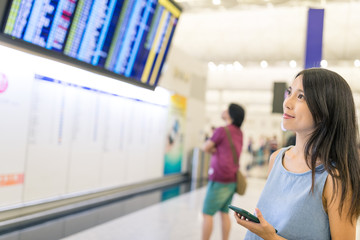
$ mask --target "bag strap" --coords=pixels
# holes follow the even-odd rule
[[[237,157],[237,154],[232,140],[230,132],[227,126],[223,128],[225,129],[225,130],[230,144],[233,156],[233,159],[236,166],[238,163],[237,159],[236,161]]]

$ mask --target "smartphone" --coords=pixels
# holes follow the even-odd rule
[[[259,219],[255,216],[247,211],[241,208],[233,206],[234,205],[228,205],[228,207],[238,213],[243,216],[250,221],[257,222],[255,223],[260,223]]]

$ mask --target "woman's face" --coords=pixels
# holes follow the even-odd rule
[[[286,130],[290,130],[299,133],[306,133],[304,134],[311,133],[313,130],[315,125],[314,120],[306,102],[306,97],[304,93],[302,81],[302,75],[296,78],[288,89],[285,99],[283,103],[283,112],[284,110],[283,119],[283,126]]]
[[[230,117],[228,109],[227,109],[223,111],[221,116],[223,120],[227,122],[230,121],[231,121],[231,117]]]

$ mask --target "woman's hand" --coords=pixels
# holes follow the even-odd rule
[[[216,147],[212,147],[214,148],[209,149],[209,151],[211,154],[215,154],[216,152]]]
[[[214,142],[213,143],[210,139],[208,140],[203,144],[202,149],[205,152],[209,152],[207,153],[214,154],[216,151],[216,146]]]
[[[266,240],[279,239],[284,239],[277,235],[276,232],[275,228],[266,221],[263,217],[259,209],[257,207],[255,210],[256,215],[260,221],[260,223],[256,223],[249,220],[245,219],[245,217],[240,214],[235,212],[234,216],[238,224],[239,224],[260,237]]]

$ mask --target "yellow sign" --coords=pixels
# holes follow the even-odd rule
[[[168,0],[159,0],[159,3],[163,6],[175,16],[175,17],[179,18],[181,12],[173,3]]]

